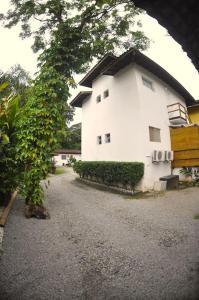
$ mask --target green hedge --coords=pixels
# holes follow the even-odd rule
[[[144,164],[140,162],[123,162],[101,161],[77,161],[73,167],[74,171],[79,174],[81,178],[85,178],[94,181],[101,182],[107,185],[117,186],[122,185],[125,187],[129,186],[133,189],[138,182],[139,182],[142,177],[144,173]]]

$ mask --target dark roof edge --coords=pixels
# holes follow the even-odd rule
[[[120,57],[105,69],[103,73],[105,75],[114,75],[131,62],[132,62],[136,63],[152,73],[170,86],[177,92],[182,96],[185,98],[187,106],[188,105],[194,105],[195,101],[195,100],[189,92],[170,74],[163,68],[155,62],[145,55],[139,51],[133,48],[132,48],[127,51],[128,52],[123,53]]]
[[[71,106],[76,107],[82,107],[82,103],[85,98],[92,94],[92,91],[82,91],[78,93],[75,97],[70,103]]]
[[[81,154],[81,150],[73,149],[66,149],[62,148],[64,149],[57,149],[53,151],[53,154]]]
[[[98,62],[83,78],[78,84],[86,87],[92,87],[92,81],[97,78],[107,66],[108,65],[117,59],[117,57],[112,53],[107,53],[102,59],[98,61]]]
[[[197,100],[196,99],[196,103],[193,104],[188,106],[187,108],[190,108],[199,107],[199,102],[198,104],[199,101]]]

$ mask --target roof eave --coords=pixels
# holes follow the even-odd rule
[[[77,96],[70,102],[70,105],[73,107],[77,107],[81,108],[82,106],[83,101],[89,96],[92,94],[92,91],[82,91],[84,92],[79,92]]]
[[[156,76],[157,76],[170,86],[182,96],[185,100],[187,105],[193,105],[195,102],[195,100],[183,86],[171,75],[164,69],[152,60],[137,50],[135,49],[131,49],[122,55],[114,62],[104,70],[103,74],[106,75],[115,75],[120,70],[128,65],[129,63],[134,62],[148,70]]]
[[[114,61],[118,58],[117,57],[111,53],[112,54],[107,54],[91,69],[84,77],[79,83],[79,85],[80,85],[91,88],[93,80],[94,80],[102,73],[104,69]]]

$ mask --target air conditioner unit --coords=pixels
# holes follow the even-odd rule
[[[165,151],[165,161],[173,161],[173,158],[174,154],[173,156],[173,151]]]
[[[152,156],[152,162],[158,162],[163,161],[163,151],[159,150],[154,150]]]

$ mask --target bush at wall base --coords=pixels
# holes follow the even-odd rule
[[[131,187],[131,189],[134,189],[137,183],[140,181],[144,174],[144,164],[141,162],[126,162],[104,161],[78,161],[74,164],[73,168],[76,173],[79,174],[80,178],[83,178],[103,183],[107,185],[116,186]]]

